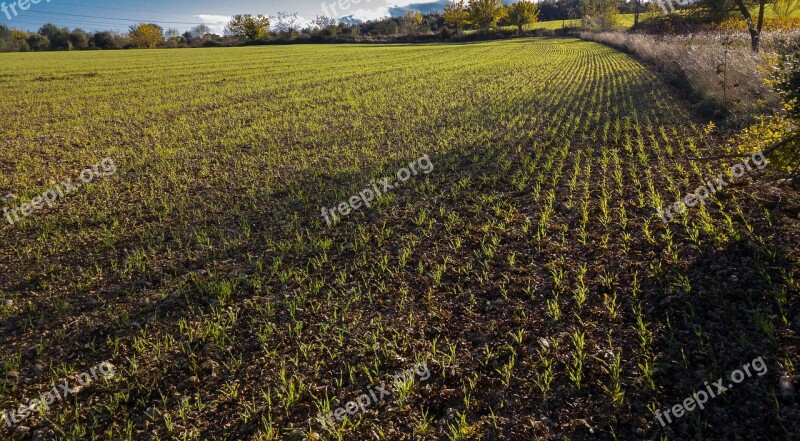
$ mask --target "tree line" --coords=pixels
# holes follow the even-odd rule
[[[103,31],[99,32],[88,32],[79,28],[71,29],[48,23],[35,32],[29,32],[0,25],[0,51],[86,50],[91,49],[130,49],[222,46],[276,42],[296,42],[361,41],[375,39],[435,37],[445,39],[460,35],[466,29],[475,29],[486,32],[498,26],[516,26],[521,33],[524,26],[538,21],[539,12],[538,5],[530,0],[519,0],[507,7],[502,0],[458,0],[449,5],[444,12],[423,14],[416,11],[408,11],[405,15],[362,22],[319,16],[308,25],[294,13],[279,12],[274,18],[264,15],[235,15],[226,26],[224,35],[215,34],[208,26],[201,24],[182,34],[174,28],[166,29],[155,23],[141,23],[130,27],[128,32]]]
[[[4,25],[0,25],[0,52],[26,51],[109,49],[124,49],[170,47],[193,47],[217,45],[222,45],[224,37],[213,34],[208,26],[201,24],[182,34],[175,29],[164,30],[160,25],[149,23],[143,23],[131,27],[127,33],[123,33],[112,31],[88,32],[78,28],[72,30],[49,23],[43,26],[36,32],[28,32],[17,29],[10,29]]]
[[[214,34],[208,26],[200,24],[182,34],[175,28],[165,29],[154,23],[141,23],[130,27],[128,32],[103,31],[91,33],[83,30],[63,28],[53,24],[46,24],[36,32],[29,32],[0,25],[0,51],[26,51],[230,46],[243,44],[353,42],[362,41],[404,41],[457,40],[502,37],[523,34],[526,27],[538,21],[562,20],[565,28],[567,20],[580,19],[582,28],[593,30],[611,30],[618,27],[620,13],[634,13],[634,29],[660,31],[677,29],[676,22],[686,22],[691,26],[707,22],[719,23],[735,15],[745,17],[756,51],[764,19],[764,12],[768,0],[695,0],[691,3],[685,0],[657,0],[661,2],[673,1],[676,9],[685,10],[677,14],[661,15],[659,2],[640,0],[519,0],[507,5],[502,0],[451,0],[441,13],[424,13],[408,10],[404,15],[363,22],[319,16],[309,24],[293,13],[281,12],[272,17],[264,15],[235,15],[227,25],[223,35]],[[770,0],[774,16],[791,15],[800,8],[800,0]],[[640,22],[640,14],[644,14],[645,24]],[[754,7],[756,16],[749,15]]]

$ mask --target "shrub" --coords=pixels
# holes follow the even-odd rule
[[[785,113],[785,117],[788,122],[788,134],[783,138],[784,145],[776,149],[770,158],[781,167],[789,171],[796,171],[800,162],[800,134],[797,129],[800,125],[800,45],[791,51],[784,51],[779,56],[777,65],[771,76],[771,81],[775,89],[782,96]]]
[[[765,18],[763,30],[770,31],[790,32],[800,28],[800,17],[776,17],[774,18]],[[742,18],[737,17],[726,19],[717,25],[709,27],[709,30],[730,31],[740,31],[744,32],[748,30],[747,22]]]
[[[778,173],[780,177],[785,173],[793,173],[794,185],[800,185],[797,179],[800,175],[800,132],[798,132],[800,125],[800,54],[797,47],[780,53],[775,68],[770,76],[769,82],[780,95],[783,101],[784,113],[770,116],[756,118],[756,123],[745,129],[731,140],[733,150],[742,155],[746,155],[759,150],[763,151],[770,160],[770,170]]]
[[[800,122],[800,46],[791,51],[784,51],[779,55],[777,65],[771,76],[771,83],[783,99],[787,117],[797,123]]]

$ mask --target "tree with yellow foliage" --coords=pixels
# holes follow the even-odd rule
[[[401,21],[401,32],[405,35],[416,36],[422,24],[424,19],[423,15],[420,12],[413,10],[406,11],[406,12]]]
[[[260,40],[268,34],[270,25],[270,19],[262,15],[252,16],[254,15],[235,15],[226,28],[226,32],[233,35],[243,37],[249,40]]]
[[[783,18],[791,17],[796,12],[800,9],[800,0],[775,0],[771,5],[772,10],[776,17]]]
[[[490,29],[496,25],[498,21],[505,17],[506,9],[502,0],[469,0],[469,6],[468,10],[471,23],[488,33]]]
[[[465,4],[464,0],[453,0],[445,6],[443,17],[446,25],[454,27],[460,36],[463,26],[469,22],[469,13]]]
[[[520,0],[508,7],[507,16],[509,21],[513,24],[518,27],[518,32],[522,34],[524,26],[530,24],[538,22],[539,8],[537,4],[529,0]]]
[[[150,23],[149,24],[141,23],[139,25],[131,26],[130,29],[129,36],[134,47],[139,48],[147,48],[152,49],[165,42],[165,39],[163,29],[158,25]]]
[[[776,176],[783,177],[788,173],[794,185],[800,188],[800,52],[800,47],[796,46],[790,50],[784,50],[778,56],[778,63],[774,68],[767,83],[773,87],[783,98],[784,113],[757,117],[756,122],[739,133],[729,141],[735,155],[716,157],[706,159],[725,159],[745,156],[756,150],[761,151],[769,161],[769,168]]]

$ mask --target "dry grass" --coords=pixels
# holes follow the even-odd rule
[[[764,82],[766,72],[774,58],[776,51],[798,36],[798,32],[786,33],[769,32],[764,34],[763,52],[759,54],[751,52],[747,46],[749,39],[745,33],[701,33],[663,37],[615,32],[591,33],[582,31],[581,38],[609,45],[634,55],[650,64],[665,75],[669,81],[689,91],[699,103],[699,110],[703,113],[711,113],[728,116],[730,121],[741,123],[749,121],[753,115],[778,108],[780,104],[779,98]]]

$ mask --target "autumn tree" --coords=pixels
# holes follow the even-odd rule
[[[520,0],[508,7],[507,16],[509,21],[517,27],[520,34],[521,34],[525,25],[526,25],[538,22],[539,8],[537,4],[529,0]]]
[[[412,36],[417,34],[423,22],[423,16],[420,12],[412,10],[408,10],[404,15],[401,21],[401,32],[405,35],[412,35]]]
[[[584,22],[584,26],[588,26],[591,29],[597,28],[604,31],[612,31],[616,28],[619,21],[619,0],[586,0],[583,2]]]
[[[480,28],[487,33],[491,27],[495,26],[499,20],[503,18],[505,14],[505,7],[502,0],[469,0],[469,6],[468,8],[470,20],[474,25]]]
[[[130,26],[129,37],[133,46],[136,48],[154,48],[161,44],[165,41],[163,28],[158,25],[150,23],[141,23],[138,25]]]
[[[459,35],[461,31],[464,25],[468,23],[469,19],[469,13],[465,4],[464,0],[453,0],[445,6],[443,17],[446,25],[454,27]]]
[[[249,40],[256,40],[261,39],[267,35],[269,31],[270,22],[269,18],[262,15],[252,16],[254,15],[235,15],[226,28],[226,32],[231,35],[243,37]]]
[[[797,0],[778,1],[774,3],[770,0],[698,0],[691,3],[695,14],[699,15],[714,23],[720,23],[729,18],[738,11],[745,20],[751,40],[751,48],[753,52],[760,52],[761,35],[764,23],[766,5],[769,3],[773,4],[773,11],[779,16],[780,12],[775,10],[776,6],[779,10],[785,5],[790,5]],[[787,6],[791,10],[791,6]]]

